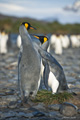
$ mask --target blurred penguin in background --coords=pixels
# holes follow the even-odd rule
[[[7,45],[8,51],[9,53],[12,49],[12,45],[11,38],[11,33],[9,31],[8,36]]]
[[[51,37],[49,41],[49,43],[48,52],[52,54],[54,53],[58,55],[61,55],[63,51],[62,49],[62,45],[60,35],[58,34],[54,34],[52,35],[51,36]]]
[[[7,47],[8,35],[6,34],[4,29],[1,30],[0,39],[0,53],[2,54],[6,54],[8,52]]]
[[[70,43],[68,35],[64,34],[60,34],[61,44],[62,42],[62,47],[65,49],[69,47]]]
[[[21,42],[21,36],[19,34],[17,37],[17,47],[20,48],[22,43]]]
[[[56,39],[56,34],[52,34],[49,40],[48,52],[51,53],[55,52],[54,51]]]
[[[73,35],[70,35],[70,37],[72,48],[74,48],[79,47],[80,43],[79,40],[78,40],[76,35],[75,34],[71,34]]]
[[[80,46],[80,34],[77,34],[76,36],[79,42],[79,48]]]
[[[56,34],[56,42],[55,40],[54,48],[55,54],[60,55],[61,55],[63,51],[61,41],[60,35],[58,34]]]

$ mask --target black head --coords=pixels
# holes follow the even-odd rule
[[[45,36],[34,35],[34,37],[35,37],[40,40],[41,44],[46,43],[44,42],[48,41],[48,38]]]
[[[21,25],[24,25],[27,30],[32,29],[37,29],[33,27],[29,24],[31,23],[26,22],[22,22],[24,23],[21,23]]]

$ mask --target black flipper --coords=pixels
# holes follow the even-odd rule
[[[19,73],[19,69],[20,65],[19,67],[22,55],[22,47],[21,45],[20,51],[18,57],[18,87],[20,92],[20,81],[19,77],[20,77]]]
[[[62,67],[55,58],[49,53],[41,49],[39,49],[39,54],[40,52],[41,57],[52,63],[53,63],[58,66],[62,71],[63,69]]]
[[[43,61],[44,65],[44,69],[43,78],[44,84],[47,90],[48,90],[48,80],[50,71],[48,63],[45,61]]]

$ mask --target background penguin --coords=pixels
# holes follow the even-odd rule
[[[20,48],[21,46],[21,37],[22,36],[18,35],[17,40],[17,47]]]
[[[55,40],[54,48],[55,54],[60,55],[61,55],[63,51],[62,46],[60,35],[61,34],[56,34],[56,42]]]
[[[42,66],[42,68],[43,76],[42,74],[43,78],[45,87],[48,89],[48,85],[52,90],[53,95],[54,93],[59,92],[63,90],[67,90],[68,88],[67,83],[63,69],[52,62],[50,60],[48,61],[44,59],[43,60],[44,69]],[[45,46],[43,46],[44,44],[41,46],[44,50],[47,50],[49,44],[47,40],[47,42]],[[42,40],[42,37],[38,37],[40,36],[36,37],[37,38],[41,41],[43,41],[42,43],[44,43],[44,36],[45,37],[44,35]]]
[[[28,99],[31,94],[34,98],[37,93],[40,83],[40,78],[41,74],[40,76],[41,66],[41,62],[39,54],[37,54],[37,52],[34,48],[33,44],[32,43],[32,39],[31,41],[30,35],[29,35],[27,30],[32,29],[34,29],[29,23],[25,22],[24,23],[23,22],[19,28],[19,32],[21,37],[22,43],[22,49],[20,53],[19,61],[17,62],[19,62],[18,65],[20,62],[19,69],[19,74],[20,78],[19,79],[19,83],[21,90],[21,96],[24,101],[27,100],[27,97]]]
[[[0,54],[1,54],[5,55],[8,51],[7,47],[8,35],[9,34],[6,34],[4,29],[1,29],[0,38]]]

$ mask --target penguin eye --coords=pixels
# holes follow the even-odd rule
[[[27,30],[28,28],[28,23],[25,23],[25,26]]]
[[[44,42],[42,43],[44,43],[48,40],[45,36],[44,38]]]

